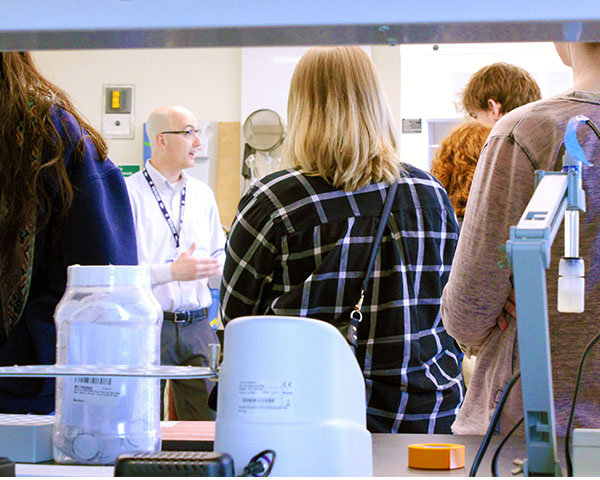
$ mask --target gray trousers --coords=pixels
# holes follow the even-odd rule
[[[219,343],[218,337],[210,325],[207,318],[203,320],[190,323],[176,323],[167,320],[163,321],[161,336],[161,364],[166,365],[191,366],[208,366],[208,345],[212,343]],[[215,420],[215,412],[208,407],[207,402],[208,396],[215,383],[207,379],[191,379],[189,380],[171,380],[171,387],[177,416],[181,420]],[[161,380],[161,412],[163,401],[165,382]]]

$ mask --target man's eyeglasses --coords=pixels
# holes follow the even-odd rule
[[[200,136],[201,130],[200,128],[195,129],[191,128],[186,129],[178,131],[164,131],[159,133],[164,134],[183,134],[186,138],[191,139],[195,137],[196,136]]]

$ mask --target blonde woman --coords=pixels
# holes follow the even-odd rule
[[[348,313],[358,299],[367,267],[369,254],[390,184],[399,184],[363,304],[363,319],[359,326],[356,355],[365,377],[368,428],[373,432],[448,433],[463,398],[460,351],[442,326],[439,310],[441,294],[447,280],[458,236],[458,225],[447,194],[431,175],[398,161],[395,129],[375,66],[363,49],[358,47],[311,48],[298,63],[291,82],[288,105],[289,132],[282,156],[290,168],[268,175],[256,183],[240,201],[238,213],[229,235],[221,292],[224,321],[245,315],[271,314],[310,317],[333,323]]]

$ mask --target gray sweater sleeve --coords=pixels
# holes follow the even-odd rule
[[[442,301],[442,318],[447,331],[461,344],[476,350],[497,327],[496,321],[502,310],[512,287],[511,269],[507,267],[500,268],[499,263],[505,261],[504,246],[509,237],[510,225],[516,225],[534,190],[532,181],[534,168],[526,152],[512,136],[510,131],[505,131],[495,128],[482,152],[475,174],[467,206],[466,213],[448,283],[444,291]]]

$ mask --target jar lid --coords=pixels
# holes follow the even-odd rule
[[[148,287],[151,287],[150,273],[148,265],[95,265],[91,266],[87,265],[70,265],[67,270],[67,286],[71,287],[76,286],[114,286],[118,285]]]

